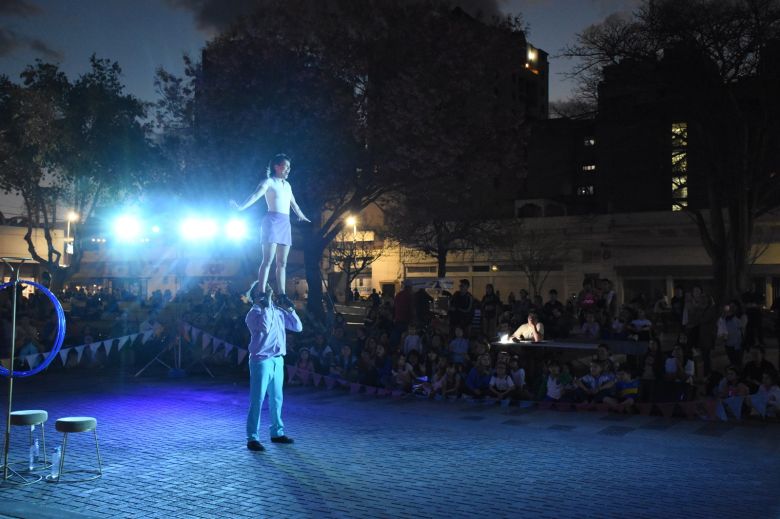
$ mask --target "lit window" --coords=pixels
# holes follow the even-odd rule
[[[590,196],[594,195],[594,186],[592,185],[588,185],[586,186],[581,186],[577,188],[577,195],[580,196]]]
[[[596,169],[596,165],[592,164],[587,164],[589,165],[583,165],[582,168],[583,171],[595,171]]]
[[[588,138],[584,139],[584,146],[588,147],[595,146],[596,141],[595,140],[594,138]]]
[[[538,53],[536,49],[530,46],[528,46],[527,51],[527,60],[529,63],[533,63],[537,61],[538,57]]]

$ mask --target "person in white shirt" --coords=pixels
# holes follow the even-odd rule
[[[499,401],[507,398],[511,395],[515,388],[515,386],[511,375],[507,373],[507,368],[505,363],[498,363],[496,366],[496,373],[491,377],[489,385],[490,393]]]
[[[271,416],[270,434],[272,443],[290,444],[294,441],[285,435],[281,415],[283,399],[284,363],[283,358],[286,353],[286,329],[295,332],[302,332],[302,324],[294,309],[282,308],[274,305],[271,299],[272,293],[269,287],[261,299],[260,283],[255,281],[246,296],[254,303],[244,320],[251,334],[249,348],[250,392],[250,405],[246,423],[247,441],[247,449],[254,451],[261,451],[265,450],[259,440],[259,430],[262,405],[267,392],[269,399],[269,412]]]
[[[275,256],[276,270],[277,292],[280,305],[288,308],[293,307],[293,302],[286,296],[286,266],[287,258],[292,242],[289,215],[291,208],[301,221],[310,223],[297,204],[288,180],[291,165],[290,160],[285,154],[277,154],[270,162],[266,172],[268,178],[261,182],[255,190],[243,204],[239,204],[234,200],[230,200],[230,205],[235,209],[242,211],[253,205],[256,201],[265,196],[268,210],[261,224],[262,261],[258,273],[258,280],[261,287],[265,287],[268,281],[271,264]]]
[[[532,312],[528,314],[527,323],[520,325],[510,337],[510,340],[531,340],[534,342],[539,342],[544,339],[544,325],[540,322],[536,313]]]

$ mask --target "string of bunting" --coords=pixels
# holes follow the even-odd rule
[[[149,330],[142,333],[134,333],[115,338],[111,338],[71,347],[61,348],[58,355],[62,366],[66,368],[71,352],[75,352],[77,365],[81,362],[84,351],[88,348],[93,358],[101,347],[108,357],[112,351],[119,351],[128,346],[133,346],[139,338],[143,345],[153,337],[154,331]],[[184,335],[192,345],[201,344],[202,350],[206,350],[210,348],[209,355],[213,355],[221,349],[225,358],[231,351],[236,350],[237,356],[237,365],[241,365],[248,355],[248,350],[218,338],[188,323],[181,323]],[[24,353],[23,349],[18,358],[23,359],[30,369],[35,369],[50,352]],[[10,359],[0,359],[0,363],[10,370]],[[199,341],[195,341],[195,337],[199,337]]]

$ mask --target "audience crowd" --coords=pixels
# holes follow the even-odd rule
[[[390,300],[374,292],[365,300],[364,322],[351,325],[330,305],[329,319],[323,326],[303,313],[304,333],[290,335],[286,364],[298,367],[289,383],[302,383],[301,374],[314,373],[337,380],[438,399],[464,398],[509,403],[533,400],[605,405],[618,412],[635,412],[641,403],[721,399],[726,414],[776,416],[780,401],[777,369],[766,357],[759,301],[748,294],[719,308],[702,287],[677,288],[671,301],[638,297],[621,306],[610,280],[585,281],[577,296],[562,301],[555,290],[549,290],[546,301],[523,290],[508,295],[505,302],[490,284],[481,299],[471,294],[468,280],[462,280],[457,291],[450,295],[446,313],[433,311],[433,300],[426,290],[406,286]],[[243,320],[249,306],[231,287],[209,293],[198,287],[177,294],[156,292],[146,300],[125,292],[67,290],[61,298],[68,314],[67,345],[88,344],[102,339],[152,331],[152,340],[138,348],[135,364],[150,358],[172,340],[191,341],[182,323],[190,324],[232,344],[245,345],[249,339]],[[17,316],[17,357],[47,351],[56,336],[57,319],[47,298],[36,292],[26,298],[20,293]],[[496,345],[497,337],[531,340],[579,341],[598,345],[592,357],[577,350]],[[2,356],[8,358],[11,337],[11,293],[0,292]],[[629,340],[648,344],[642,355],[613,355],[610,343]],[[722,358],[724,352],[729,364],[714,366],[713,357]]]

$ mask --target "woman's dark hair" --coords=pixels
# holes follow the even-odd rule
[[[266,172],[267,177],[270,178],[274,176],[274,166],[280,165],[285,161],[290,162],[290,158],[285,154],[277,154],[270,160],[267,167]]]

